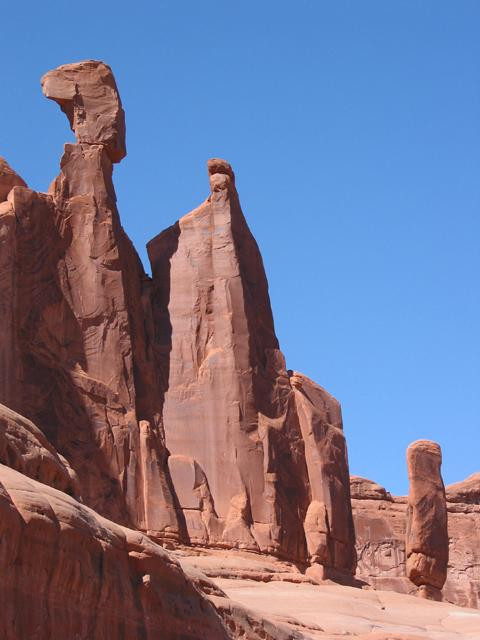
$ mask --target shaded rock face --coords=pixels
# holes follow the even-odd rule
[[[275,335],[267,282],[260,253],[241,210],[232,169],[223,159],[211,159],[208,164],[211,192],[208,200],[147,244],[153,273],[152,294],[155,334],[153,347],[158,369],[162,374],[160,391],[167,448],[173,456],[188,456],[190,467],[181,473],[177,465],[173,481],[183,495],[194,465],[202,472],[210,497],[208,516],[193,515],[191,507],[184,508],[190,540],[200,535],[210,544],[265,551],[303,560],[307,558],[351,574],[355,569],[354,535],[350,506],[347,456],[339,404],[326,391],[300,374],[288,372]]]
[[[41,430],[30,421],[0,404],[0,463],[12,468],[31,478],[36,479],[61,491],[71,494],[75,492],[80,493],[77,478],[66,460],[60,456],[47,440]]]
[[[161,537],[178,536],[178,523],[168,477],[161,419],[161,406],[157,400],[155,372],[147,351],[146,320],[148,309],[143,290],[147,278],[136,253],[120,225],[112,179],[112,159],[119,159],[123,152],[116,155],[115,149],[125,150],[123,113],[111,71],[104,64],[87,62],[60,68],[43,76],[43,90],[68,112],[71,99],[74,108],[73,127],[80,142],[65,145],[60,174],[46,195],[16,185],[0,207],[1,323],[5,329],[0,337],[0,401],[29,418],[39,427],[53,447],[67,459],[78,477],[84,502],[103,514]],[[78,115],[81,103],[85,116]]]
[[[17,640],[35,637],[39,640],[54,640],[64,638],[151,640],[162,637],[169,640],[206,639],[225,640],[230,637],[214,608],[186,577],[178,564],[162,548],[140,533],[110,522],[63,493],[33,480],[0,464],[0,596],[2,604],[0,619],[0,637],[5,640]]]
[[[426,586],[441,590],[446,579],[448,558],[448,546],[447,513],[445,491],[440,471],[441,463],[441,451],[439,445],[431,441],[421,440],[413,443],[407,448],[407,463],[410,486],[409,490],[407,516],[406,547],[407,560],[406,565],[407,575],[414,584],[420,587]]]

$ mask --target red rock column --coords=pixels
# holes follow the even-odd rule
[[[406,568],[407,577],[419,588],[419,595],[433,599],[441,599],[441,590],[446,580],[448,559],[448,546],[447,513],[445,491],[440,471],[442,458],[440,446],[436,443],[426,440],[420,440],[411,444],[407,450],[407,463],[410,486],[408,499],[406,545],[406,553],[407,557]]]
[[[126,155],[124,111],[111,69],[102,62],[90,60],[63,66],[47,73],[42,79],[43,94],[59,104],[77,138],[77,144],[66,144],[59,175],[46,195],[29,190],[4,161],[0,162],[0,323],[4,330],[0,342],[0,400],[33,420],[77,473],[82,497],[89,506],[116,521],[130,524],[160,538],[176,538],[180,532],[169,477],[153,359],[149,357],[145,325],[148,314],[147,278],[135,250],[121,227],[112,179],[113,165]]]

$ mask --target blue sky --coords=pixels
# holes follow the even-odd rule
[[[278,336],[289,367],[306,373],[333,393],[342,403],[352,473],[372,478],[398,494],[407,491],[405,448],[414,439],[431,438],[442,444],[444,482],[457,481],[480,468],[480,249],[480,38],[480,4],[476,1],[312,0],[221,3],[211,1],[101,2],[83,1],[79,6],[64,2],[8,3],[2,8],[2,98],[0,102],[0,152],[34,189],[45,190],[56,174],[64,142],[73,140],[65,117],[55,104],[42,98],[39,80],[42,73],[61,64],[87,58],[102,59],[113,67],[126,110],[128,156],[114,171],[122,222],[145,261],[145,242],[202,201],[208,192],[205,162],[211,156],[226,157],[234,167],[243,208],[264,257]]]

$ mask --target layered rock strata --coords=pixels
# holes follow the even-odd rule
[[[441,475],[441,450],[439,444],[426,440],[420,440],[411,444],[407,450],[407,462],[409,482],[409,490],[407,514],[406,549],[406,569],[408,578],[427,595],[440,598],[440,592],[446,580],[448,559],[448,537],[445,489]]]
[[[282,555],[302,561],[307,559],[350,574],[355,570],[354,534],[350,506],[347,454],[339,404],[326,391],[304,376],[287,370],[274,330],[267,283],[261,256],[241,209],[231,166],[222,159],[211,159],[208,164],[211,192],[205,202],[150,242],[148,248],[153,274],[152,293],[155,333],[154,348],[158,369],[165,374],[161,394],[167,447],[175,460],[171,469],[191,541],[218,546],[232,546]]]

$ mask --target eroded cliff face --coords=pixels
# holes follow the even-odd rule
[[[184,513],[189,539],[197,543],[236,547],[278,554],[301,561],[309,560],[350,574],[355,572],[354,534],[350,506],[347,456],[339,403],[320,387],[300,374],[288,371],[276,338],[262,258],[241,210],[232,167],[222,159],[211,159],[208,164],[211,193],[205,202],[150,242],[148,248],[153,273],[152,294],[155,331],[154,348],[158,369],[164,372],[162,396],[166,444],[171,455],[170,472]]]
[[[147,278],[136,253],[120,225],[112,179],[112,162],[123,158],[125,148],[123,111],[111,69],[102,63],[91,61],[61,67],[45,75],[41,82],[46,96],[57,101],[69,117],[79,142],[65,145],[60,174],[45,195],[16,185],[0,208],[1,299],[2,323],[7,329],[0,338],[0,401],[32,420],[43,432],[53,447],[66,458],[78,477],[82,498],[90,507],[120,523],[129,524],[159,537],[177,537],[179,531],[173,496],[169,484],[159,402],[155,399],[156,375],[147,353],[142,292]]]
[[[354,534],[349,495],[348,463],[339,404],[326,391],[301,374],[288,371],[275,334],[262,257],[241,210],[232,169],[223,159],[211,159],[208,164],[211,192],[206,202],[148,244],[154,279],[147,278],[137,254],[121,227],[112,179],[113,167],[126,153],[124,111],[110,67],[100,62],[87,61],[50,70],[42,79],[43,94],[60,105],[78,141],[65,146],[60,173],[46,194],[34,192],[4,162],[1,172],[3,202],[0,209],[1,277],[1,313],[6,330],[0,338],[0,402],[29,419],[43,434],[50,446],[66,460],[77,481],[70,491],[99,513],[156,537],[207,545],[261,550],[353,575],[355,569]]]

